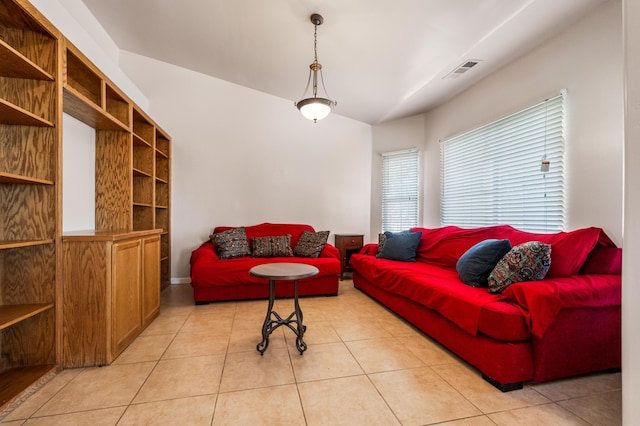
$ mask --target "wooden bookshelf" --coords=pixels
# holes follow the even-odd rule
[[[60,294],[60,283],[57,262],[61,223],[60,205],[61,201],[61,109],[58,49],[61,37],[56,29],[25,0],[1,0],[0,5],[0,349],[0,408],[17,397],[41,377],[54,369],[61,359],[60,326],[61,311],[57,302]]]
[[[160,287],[170,280],[170,190],[171,138],[30,4],[28,0],[0,0],[0,410],[44,376],[63,365],[64,319],[75,318],[74,312],[64,312],[64,306],[74,306],[74,300],[63,300],[63,283],[72,281],[82,289],[82,275],[72,276],[64,270],[61,203],[62,199],[62,114],[65,112],[96,129],[96,220],[94,232],[115,235],[113,230],[121,230],[132,238],[141,232],[149,236],[141,240],[141,252],[155,254],[143,257],[144,287],[141,291],[140,328],[145,327],[157,315]],[[117,342],[119,351],[130,341],[128,336]],[[115,306],[124,314],[131,314],[121,306]]]

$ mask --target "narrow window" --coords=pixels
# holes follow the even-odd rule
[[[395,232],[418,226],[419,181],[418,150],[407,150],[403,151],[382,153],[382,231],[390,231]]]

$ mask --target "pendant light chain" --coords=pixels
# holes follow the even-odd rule
[[[314,64],[317,67],[313,68],[312,67],[313,81],[313,94],[314,98],[317,97],[317,69],[319,68],[321,73],[321,68],[318,64],[317,55],[317,29],[318,25],[314,22]],[[322,78],[322,73],[321,76]]]
[[[314,23],[314,63],[318,65],[317,52],[317,31],[318,25]],[[330,99],[330,97],[326,89],[324,82],[322,70],[322,68],[320,65],[319,69],[320,77],[323,89],[325,93],[325,96]],[[318,84],[314,85],[314,96],[317,96],[317,85]]]
[[[317,56],[317,29],[318,25],[316,24],[314,24],[314,63],[318,63]]]

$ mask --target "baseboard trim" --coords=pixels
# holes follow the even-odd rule
[[[170,279],[170,284],[189,284],[191,281],[189,277],[174,277]]]

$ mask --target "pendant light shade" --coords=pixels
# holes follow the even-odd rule
[[[309,67],[310,69],[307,84],[302,97],[306,95],[310,85],[312,85],[312,96],[303,99],[294,103],[304,117],[315,122],[328,116],[337,103],[329,99],[324,84],[322,73],[322,66],[317,59],[317,27],[323,23],[323,17],[318,14],[312,14],[310,20],[314,25],[314,61]],[[318,74],[322,88],[326,97],[317,97],[318,81]]]
[[[311,98],[304,99],[296,103],[296,105],[304,117],[315,122],[328,116],[336,103],[328,99],[324,98],[313,97]]]

